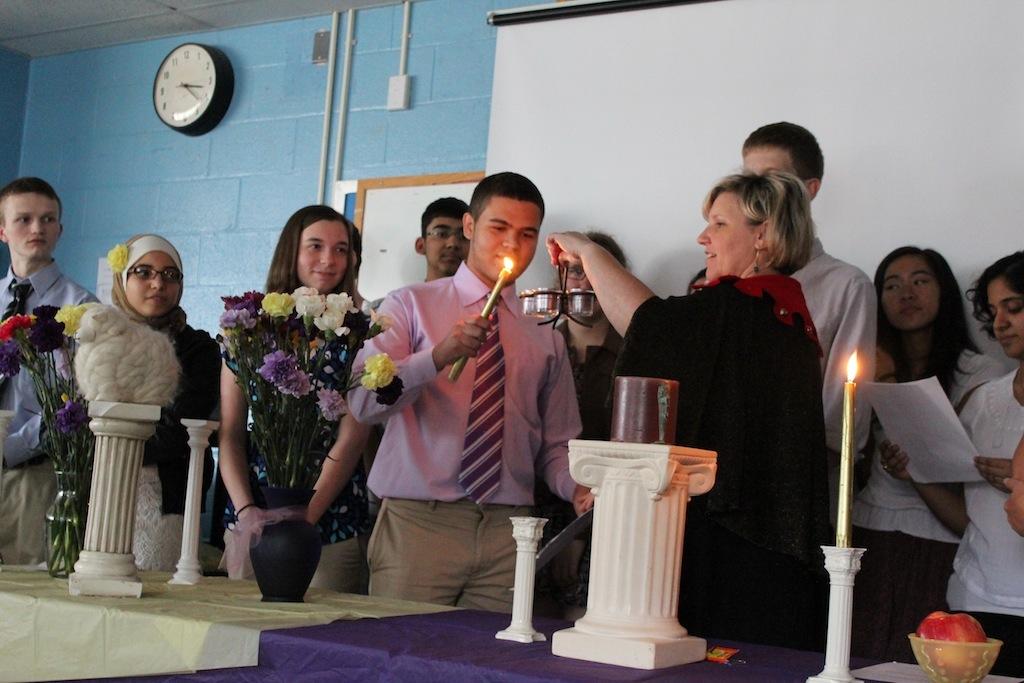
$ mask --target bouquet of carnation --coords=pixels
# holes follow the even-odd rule
[[[64,575],[71,571],[81,548],[91,476],[94,436],[88,426],[87,405],[78,388],[73,369],[73,361],[77,345],[74,338],[82,316],[89,304],[62,306],[42,306],[35,308],[31,315],[15,315],[0,323],[0,374],[9,380],[14,378],[22,367],[27,370],[33,382],[36,397],[42,410],[42,446],[51,459],[58,474],[58,497],[48,516],[49,546],[48,567],[52,575]]]
[[[353,375],[353,360],[365,341],[387,329],[387,319],[372,319],[358,310],[347,293],[322,295],[314,288],[301,287],[291,294],[250,292],[241,296],[223,297],[225,310],[220,319],[221,333],[218,337],[226,360],[245,395],[252,421],[252,440],[265,461],[270,486],[312,489],[322,462],[321,442],[324,431],[335,425],[347,409],[345,394],[358,382],[377,393],[377,401],[390,405],[398,399],[404,386],[395,373],[395,365],[385,353],[368,358],[362,370]]]

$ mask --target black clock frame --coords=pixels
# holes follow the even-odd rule
[[[184,43],[173,48],[161,62],[154,79],[151,97],[155,112],[162,123],[172,130],[190,136],[198,136],[208,133],[216,127],[226,114],[233,97],[235,80],[231,61],[223,51],[215,47],[197,43]],[[185,126],[179,127],[172,125],[160,117],[155,100],[156,89],[166,60],[173,52],[186,45],[195,46],[208,52],[214,67],[216,85],[208,107],[195,121]]]

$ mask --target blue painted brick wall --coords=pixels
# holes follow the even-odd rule
[[[295,209],[315,201],[327,67],[310,64],[314,32],[330,27],[330,16],[170,38],[31,60],[19,172],[50,178],[65,200],[65,231],[56,255],[66,273],[91,288],[95,283],[97,261],[112,244],[140,231],[157,231],[171,239],[181,250],[187,272],[184,305],[194,325],[214,332],[222,295],[261,287],[280,228]],[[398,71],[403,9],[397,5],[357,11],[347,134],[341,174],[344,179],[475,170],[484,168],[496,32],[484,21],[489,10],[523,4],[513,0],[417,0],[413,4],[408,72],[414,81],[409,111],[386,111],[387,78]],[[150,90],[157,65],[173,47],[188,40],[218,46],[230,56],[236,73],[236,93],[227,116],[213,132],[190,139],[166,128],[152,112]],[[5,78],[10,70],[4,61],[0,68]]]
[[[3,84],[0,88],[0,187],[18,176],[23,127],[30,70],[30,62],[28,58],[16,53],[0,49],[0,78]],[[6,249],[0,249],[0,272],[5,272],[9,264],[9,257]]]

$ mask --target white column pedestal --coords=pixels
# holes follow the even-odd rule
[[[557,655],[643,669],[657,669],[706,659],[706,640],[690,636],[677,619],[686,506],[690,496],[706,493],[714,484],[717,457],[714,452],[668,445],[573,440],[569,442],[570,472],[576,481],[593,489],[595,496],[594,521],[591,545],[591,570],[587,611],[574,627],[554,633],[551,650]]]
[[[190,447],[190,456],[186,494],[181,551],[175,574],[167,583],[174,584],[195,585],[201,580],[202,574],[199,556],[201,503],[204,457],[211,433],[220,426],[218,422],[184,418],[181,422],[188,432],[188,443]]]
[[[527,517],[510,517],[513,527],[513,536],[516,542],[517,552],[514,585],[512,620],[510,626],[494,635],[497,639],[510,640],[525,643],[547,640],[544,635],[534,630],[532,623],[535,579],[536,554],[544,526],[548,520],[543,518]]]
[[[145,442],[152,436],[160,416],[160,406],[112,402],[94,401],[89,404],[90,426],[96,437],[89,513],[87,521],[84,548],[69,579],[69,592],[74,595],[141,597],[142,584],[138,577],[132,547],[138,476],[143,458]]]
[[[828,626],[824,668],[821,673],[807,679],[807,683],[863,683],[851,675],[849,667],[853,594],[855,576],[860,568],[860,558],[866,550],[861,548],[842,548],[831,546],[821,546],[825,556],[825,567],[830,577],[830,584]]]

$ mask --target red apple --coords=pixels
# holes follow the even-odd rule
[[[919,637],[927,639],[966,642],[987,642],[987,637],[979,622],[969,614],[963,613],[948,613],[941,611],[935,611],[926,616],[919,625],[916,633]]]

